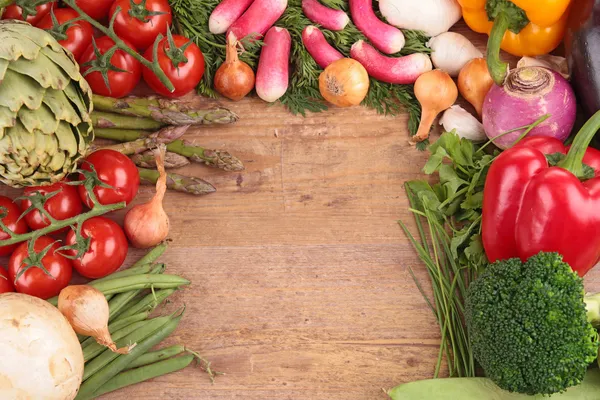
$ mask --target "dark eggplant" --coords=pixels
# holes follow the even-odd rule
[[[565,49],[571,76],[571,82],[580,104],[585,114],[589,117],[600,109],[600,0],[576,0],[572,2],[565,38]]]

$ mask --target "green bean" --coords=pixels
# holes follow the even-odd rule
[[[148,273],[151,269],[154,264],[149,263],[143,264],[136,267],[132,267],[119,271],[113,273],[105,277],[90,281],[89,284],[97,283],[109,280],[123,278],[129,276]]]
[[[91,285],[106,295],[111,294],[121,293],[133,290],[142,289],[147,289],[153,287],[156,289],[164,289],[175,288],[191,284],[187,279],[174,275],[163,275],[141,274],[122,278],[109,280],[97,283]]]
[[[126,327],[134,323],[146,320],[149,315],[149,311],[144,313],[139,313],[124,319],[120,319],[111,324],[108,325],[109,332],[113,335],[117,331]],[[88,346],[96,342],[93,337],[88,337],[81,343],[81,347],[84,349]]]
[[[117,340],[116,344],[118,348],[137,343],[137,345],[165,325],[171,320],[171,316],[164,316],[145,321],[144,321],[142,326],[123,337]],[[102,353],[85,365],[83,379],[84,381],[89,378],[112,361],[120,355],[108,349],[105,349]]]
[[[166,289],[153,292],[149,293],[139,301],[133,305],[127,310],[123,312],[120,316],[123,317],[128,317],[137,313],[147,310],[153,310],[167,298],[171,295],[177,290],[174,289]]]
[[[100,396],[107,393],[118,390],[124,387],[140,383],[157,377],[175,372],[185,368],[191,364],[194,359],[194,355],[185,355],[180,357],[172,358],[141,367],[142,368],[132,369],[120,373],[103,384],[98,390],[94,392],[93,396]]]
[[[81,385],[80,390],[75,400],[86,400],[94,397],[94,392],[98,391],[102,386],[125,369],[137,358],[158,344],[172,333],[177,327],[182,317],[182,313],[180,315],[169,319],[168,322],[156,329],[134,347],[128,355],[118,355],[108,363],[104,364],[101,369],[94,371],[93,375],[88,375],[88,379]],[[96,361],[100,356],[92,362]]]
[[[172,357],[176,356],[186,351],[185,347],[182,345],[174,345],[169,347],[163,348],[159,350],[147,353],[141,356],[132,362],[128,367],[128,369],[131,369],[140,367],[155,363],[162,360],[168,359]],[[191,355],[195,357],[192,353]]]
[[[145,327],[149,324],[149,321],[139,321],[122,328],[111,335],[112,338],[115,342]],[[87,362],[91,360],[95,357],[106,351],[113,352],[109,350],[104,346],[94,341],[83,348],[84,361]],[[124,340],[125,344],[123,346],[127,345],[135,342],[128,342]]]

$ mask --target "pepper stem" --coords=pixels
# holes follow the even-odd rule
[[[598,111],[587,121],[577,134],[566,157],[556,165],[569,171],[578,177],[583,176],[583,161],[586,151],[594,136],[600,128],[600,111]]]
[[[493,26],[488,39],[486,56],[489,73],[496,84],[500,86],[503,85],[506,76],[509,69],[508,63],[504,62],[500,59],[500,48],[505,33],[509,26],[509,18],[506,12],[500,11],[495,18]]]

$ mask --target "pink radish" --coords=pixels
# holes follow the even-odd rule
[[[302,9],[306,17],[313,22],[322,26],[323,28],[335,31],[343,30],[350,21],[348,16],[343,10],[337,10],[324,6],[317,0],[302,0]]]
[[[387,54],[393,54],[399,52],[403,47],[405,43],[405,39],[402,31],[380,20],[373,11],[372,0],[349,0],[350,8],[352,19],[357,27],[373,44],[379,50]]]
[[[229,31],[234,33],[236,37],[240,40],[251,34],[259,38],[263,36],[267,31],[281,16],[284,12],[287,6],[287,0],[255,0],[239,19],[238,19],[230,26]]]
[[[322,32],[316,26],[306,26],[302,33],[302,40],[304,45],[309,53],[320,67],[324,69],[330,64],[335,61],[344,58],[344,57],[341,53],[328,43]]]
[[[359,40],[351,47],[350,56],[361,63],[365,68],[370,76],[383,82],[398,84],[409,84],[414,83],[419,76],[428,71],[432,71],[432,64],[430,58],[426,55],[421,53],[417,53],[397,58],[384,56],[373,47],[362,40]]]
[[[212,12],[209,19],[209,31],[214,34],[221,34],[226,32],[229,28],[246,10],[253,2],[255,0],[222,0]]]
[[[268,31],[264,39],[264,44],[262,48],[257,69],[255,89],[259,97],[265,101],[270,102],[274,102],[284,95],[287,90],[289,81],[289,63],[291,44],[291,37],[289,33],[286,29],[277,27],[271,27]]]

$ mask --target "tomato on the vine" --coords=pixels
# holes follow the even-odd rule
[[[38,193],[44,196],[54,192],[59,192],[44,202],[44,208],[50,216],[57,220],[63,220],[71,218],[81,214],[83,207],[78,191],[76,187],[62,182],[58,182],[49,186],[30,187],[24,188],[24,196],[29,197],[34,196]],[[36,230],[44,228],[50,225],[50,221],[36,209],[34,209],[26,214],[24,218],[27,224],[32,230]],[[21,202],[21,207],[24,211],[31,207],[32,202],[24,198]],[[64,228],[54,233],[66,231],[69,228]]]
[[[118,36],[131,42],[137,49],[144,50],[152,45],[159,34],[166,34],[168,28],[172,22],[172,16],[171,9],[167,0],[116,0],[112,6],[110,12],[112,18],[120,6],[120,10],[114,21],[114,29]]]
[[[4,293],[13,292],[15,291],[14,287],[11,280],[10,279],[7,271],[2,267],[0,267],[0,294]]]
[[[123,97],[129,94],[136,86],[140,80],[142,71],[142,64],[132,56],[121,50],[117,50],[112,56],[110,60],[110,65],[128,72],[120,72],[109,69],[107,73],[109,85],[108,88],[100,71],[95,71],[85,75],[91,66],[85,64],[91,61],[97,61],[94,47],[92,43],[84,52],[79,60],[82,73],[94,93],[99,95],[117,98]],[[103,36],[95,40],[98,51],[103,55],[114,46],[114,41],[107,36]],[[131,44],[125,41],[128,46],[134,48]],[[108,67],[108,59],[106,64]]]
[[[128,242],[123,230],[116,222],[104,217],[93,217],[82,224],[81,231],[83,238],[89,238],[89,248],[83,255],[73,260],[73,266],[82,276],[93,279],[101,278],[113,273],[121,267],[127,255],[128,247]],[[71,230],[67,235],[65,243],[69,246],[75,245],[77,239],[75,231]],[[65,253],[71,256],[77,256],[77,251],[69,249]]]
[[[58,295],[62,289],[68,285],[72,275],[72,261],[55,251],[59,248],[59,243],[52,238],[47,236],[41,236],[34,243],[34,252],[40,255],[49,246],[49,250],[41,260],[41,264],[46,270],[48,274],[40,268],[35,266],[26,265],[25,262],[30,256],[28,249],[29,242],[25,242],[20,244],[10,257],[9,262],[8,271],[10,279],[14,284],[17,292],[26,294],[44,299],[47,299]],[[16,278],[24,267],[28,269],[17,279]]]
[[[25,20],[29,23],[35,26],[45,15],[49,13],[50,9],[54,6],[55,1],[50,1],[50,2],[42,4],[36,7],[36,15],[28,15]],[[2,15],[2,19],[10,19],[23,20],[23,10],[18,6],[13,4],[6,7]]]
[[[115,0],[76,0],[75,3],[81,10],[92,18],[96,20],[100,21],[104,19],[108,16],[108,11]]]
[[[74,22],[68,26],[64,24],[79,17],[77,12],[69,8],[55,9],[51,12],[45,15],[35,26],[41,29],[48,30],[58,40],[61,45],[72,53],[76,60],[79,60],[81,56],[91,43],[93,35],[93,28],[89,22],[82,20]],[[59,25],[55,26],[52,17],[53,13]]]
[[[19,219],[21,212],[20,207],[9,198],[5,196],[0,196],[0,215],[5,214],[4,218],[2,218],[2,222],[14,233],[21,234],[28,232],[28,226],[24,219]],[[11,253],[16,248],[18,244],[11,245],[0,247],[0,256],[5,256]],[[11,238],[9,234],[0,230],[0,241]]]
[[[154,91],[163,96],[175,98],[180,97],[192,91],[200,82],[203,76],[205,68],[204,56],[198,46],[183,36],[177,35],[172,35],[172,41],[167,38],[162,39],[159,45],[157,54],[160,67],[165,73],[175,88],[174,92],[170,92],[150,69],[144,67],[143,72],[143,76],[145,81]],[[153,61],[153,48],[148,48],[144,55],[146,59]]]
[[[87,156],[82,164],[83,170],[92,171],[91,166],[93,166],[100,181],[112,187],[110,188],[95,186],[94,192],[100,204],[104,205],[122,202],[128,204],[136,197],[140,182],[140,177],[136,166],[130,158],[117,151],[108,149],[96,151]],[[78,189],[81,198],[86,205],[91,208],[93,204],[84,186],[82,184]]]

